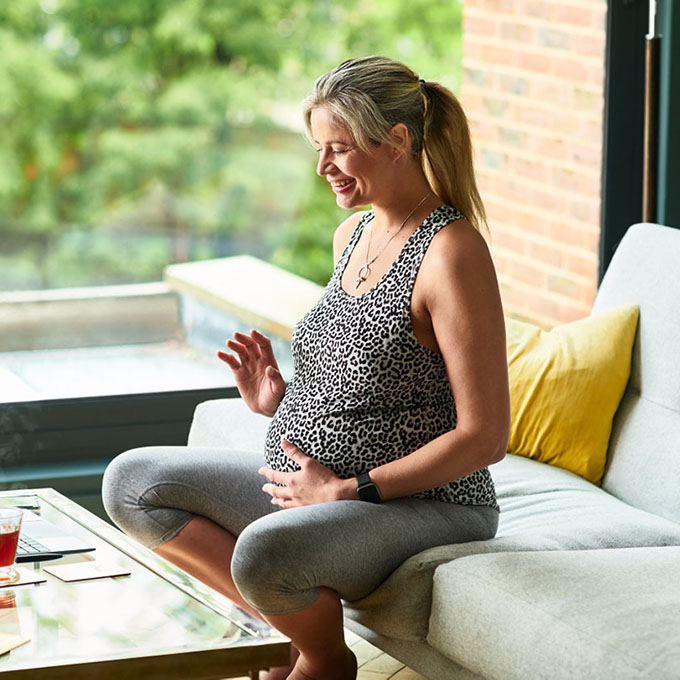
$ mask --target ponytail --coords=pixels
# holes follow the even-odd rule
[[[467,118],[459,102],[452,92],[438,83],[430,81],[423,84],[423,91],[425,99],[424,134],[421,158],[423,168],[429,183],[433,190],[444,202],[457,208],[476,229],[488,231],[485,209],[476,185],[473,163],[472,146]]]
[[[458,101],[451,91],[436,82],[421,80],[417,74],[403,63],[387,58],[374,56],[346,61],[319,78],[303,106],[306,125],[311,137],[311,112],[315,107],[326,106],[336,121],[350,132],[360,148],[368,151],[373,143],[390,142],[390,132],[395,124],[402,123],[408,128],[411,141],[410,153],[419,160],[432,191],[443,201],[459,210],[477,230],[488,229],[484,207],[476,186],[469,129],[466,117]]]

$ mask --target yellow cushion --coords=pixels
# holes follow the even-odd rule
[[[506,318],[511,404],[511,430],[508,451],[569,470],[598,485],[602,480],[613,419],[629,378],[632,348],[635,336],[639,312],[637,306],[624,306],[545,331],[531,324]]]

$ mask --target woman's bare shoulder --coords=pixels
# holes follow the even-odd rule
[[[449,223],[439,230],[434,237],[426,255],[432,265],[449,267],[452,262],[485,260],[490,257],[488,246],[485,237],[464,218]]]
[[[334,236],[333,240],[334,262],[337,264],[361,218],[366,214],[366,211],[359,211],[352,214],[337,227]]]
[[[495,273],[490,252],[485,237],[465,219],[460,219],[448,224],[435,235],[426,253],[421,267],[424,289],[434,293],[442,293],[444,288],[462,285],[469,286],[471,278],[480,283],[484,281],[495,284]]]

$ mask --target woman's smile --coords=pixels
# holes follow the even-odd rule
[[[339,180],[334,180],[329,178],[328,180],[333,190],[336,194],[348,192],[352,187],[352,186],[356,184],[356,180],[351,178]]]

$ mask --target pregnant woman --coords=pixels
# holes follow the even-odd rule
[[[108,514],[122,529],[291,638],[295,651],[290,667],[270,670],[268,680],[354,680],[357,662],[343,639],[342,600],[358,600],[372,591],[409,557],[432,546],[493,538],[498,523],[498,507],[488,466],[505,456],[509,427],[508,379],[503,317],[495,271],[481,230],[485,224],[484,209],[475,184],[467,118],[453,94],[437,82],[423,80],[405,65],[379,56],[347,61],[319,78],[303,109],[310,141],[318,153],[317,172],[328,180],[339,206],[350,210],[370,206],[369,211],[352,213],[334,232],[335,270],[320,300],[296,326],[291,344],[296,369],[289,385],[281,377],[268,338],[259,333],[235,334],[220,357],[233,372],[242,398],[253,411],[272,417],[264,454],[215,448],[159,447],[136,449],[117,456],[105,473],[103,495]]]

